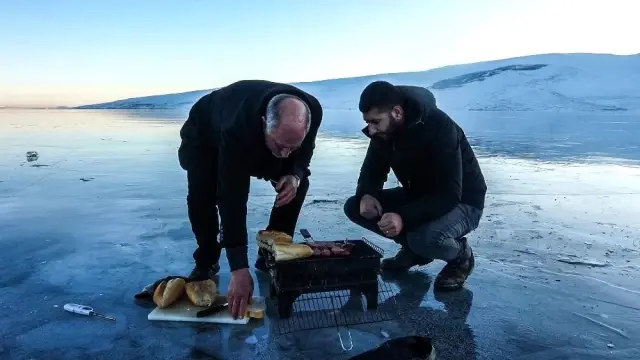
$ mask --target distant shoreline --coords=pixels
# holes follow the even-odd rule
[[[42,110],[63,109],[73,109],[76,107],[68,106],[4,106],[0,105],[0,110]]]

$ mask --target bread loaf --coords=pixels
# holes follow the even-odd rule
[[[293,244],[281,245],[277,244],[273,246],[273,250],[274,256],[276,261],[284,261],[310,257],[313,255],[313,250],[308,245],[302,244]]]
[[[153,295],[153,300],[156,305],[160,308],[165,308],[173,304],[184,295],[185,287],[185,280],[181,278],[175,278],[167,281],[163,280],[156,288]]]
[[[277,244],[279,245],[290,244],[293,242],[293,238],[289,235],[283,232],[276,231],[270,230],[259,230],[256,236],[257,243],[259,247],[265,249],[270,250],[273,246]]]
[[[193,304],[197,306],[208,307],[213,305],[216,300],[217,294],[217,287],[214,281],[207,279],[208,280],[190,282],[185,285],[187,295],[189,299]]]

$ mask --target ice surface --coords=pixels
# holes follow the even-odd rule
[[[184,118],[181,112],[60,110],[56,111],[1,110],[0,115],[0,290],[0,358],[21,359],[124,359],[135,358],[344,359],[370,349],[391,338],[415,334],[433,337],[440,359],[640,359],[640,287],[637,280],[640,267],[640,175],[637,121],[629,114],[588,114],[452,112],[468,133],[477,150],[490,188],[481,227],[469,237],[477,258],[477,267],[464,291],[445,295],[432,292],[431,282],[443,264],[439,261],[391,282],[395,289],[399,320],[351,328],[355,348],[347,354],[340,349],[335,328],[284,336],[274,335],[272,316],[244,327],[148,323],[149,310],[133,304],[133,295],[155,278],[190,271],[194,242],[186,215],[186,176],[177,163],[178,129]],[[320,238],[367,236],[392,255],[398,246],[366,233],[346,220],[340,207],[353,190],[366,144],[356,131],[362,125],[357,112],[329,111],[312,164],[311,189],[299,223]],[[248,224],[250,235],[265,226],[275,196],[269,184],[254,180],[250,199]],[[83,303],[118,319],[115,323],[69,314],[60,308],[67,302]],[[37,150],[41,167],[31,167],[24,154]],[[605,267],[562,263],[563,258],[610,265]],[[227,263],[223,258],[220,288],[225,290],[228,283]],[[266,293],[264,276],[256,276],[257,295]]]
[[[360,92],[371,81],[379,79],[401,84],[432,87],[440,107],[449,111],[458,110],[491,111],[538,111],[543,110],[605,112],[629,111],[636,112],[640,111],[640,63],[640,55],[623,56],[596,54],[546,54],[470,64],[450,66],[419,72],[390,74],[302,83],[295,84],[318,97],[325,109],[338,110],[356,109]],[[184,93],[153,96],[121,100],[107,103],[83,106],[85,108],[105,108],[114,109],[147,108],[164,109],[187,108],[210,89]]]

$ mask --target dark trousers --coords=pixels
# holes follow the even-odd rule
[[[465,246],[460,239],[478,227],[483,211],[461,203],[448,213],[437,219],[406,230],[392,240],[408,248],[416,254],[426,258],[450,261],[464,255]],[[383,208],[383,213],[394,212],[411,200],[401,187],[390,189],[383,189],[377,199]],[[377,224],[379,219],[369,220],[360,215],[360,205],[355,197],[349,197],[344,206],[345,214],[351,221],[382,236],[386,236],[380,230]]]
[[[197,242],[197,247],[193,254],[197,266],[209,266],[218,262],[221,254],[221,248],[218,238],[220,230],[216,197],[217,189],[217,166],[215,149],[202,150],[190,149],[185,146],[181,146],[179,153],[180,164],[187,173],[188,191],[187,198],[188,214],[192,229]],[[293,236],[300,212],[309,187],[309,181],[307,176],[300,181],[295,198],[287,205],[272,209],[267,229],[281,231]],[[279,178],[266,180],[272,180],[277,182]],[[250,233],[249,239],[253,238]]]

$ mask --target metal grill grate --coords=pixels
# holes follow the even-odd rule
[[[368,245],[381,255],[384,256],[385,252],[382,248],[376,245],[375,244],[364,237],[360,238]]]
[[[388,284],[378,280],[378,308],[374,310],[367,310],[365,305],[366,301],[364,295],[357,290],[340,290],[327,292],[304,294],[299,296],[294,303],[291,317],[284,319],[274,319],[276,333],[280,335],[294,332],[334,327],[338,328],[370,323],[389,321],[397,318],[394,295],[398,292]]]

